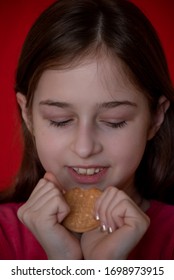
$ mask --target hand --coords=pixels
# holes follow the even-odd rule
[[[58,183],[55,177],[50,173],[46,173],[44,177],[40,180],[26,203],[19,208],[18,213],[19,218],[29,229],[32,232],[44,249],[49,259],[81,259],[82,255],[79,240],[63,227],[61,223],[70,211],[69,207],[65,201],[62,192],[61,188]]]
[[[103,231],[97,229],[83,234],[81,240],[81,246],[83,253],[85,259],[126,259],[131,251],[137,244],[143,236],[147,229],[149,225],[149,219],[141,209],[123,192],[114,187],[108,187],[104,192],[98,200],[97,199],[95,210],[100,219]]]

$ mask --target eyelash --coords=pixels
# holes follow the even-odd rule
[[[67,120],[58,122],[51,120],[50,119],[50,124],[51,126],[60,127],[64,127],[68,125],[72,120],[73,119],[69,119]]]
[[[73,121],[72,119],[68,119],[68,120],[58,122],[51,120],[50,119],[50,124],[51,126],[60,127],[64,127],[71,123]],[[101,121],[104,123],[108,126],[112,128],[123,128],[126,124],[127,126],[127,122],[125,121],[123,121],[118,123]]]
[[[110,122],[105,122],[107,125],[113,128],[122,128],[127,125],[127,122],[125,121],[121,121],[123,122],[116,123],[112,122],[114,123]]]

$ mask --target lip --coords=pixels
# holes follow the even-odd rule
[[[98,166],[78,166],[78,168],[101,168],[103,169],[99,172],[93,175],[88,175],[78,174],[74,169],[73,170],[74,166],[72,167],[67,167],[69,173],[73,180],[74,181],[77,183],[82,184],[96,184],[102,181],[106,175],[107,171],[108,171],[108,167]]]

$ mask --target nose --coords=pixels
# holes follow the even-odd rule
[[[89,128],[82,127],[78,129],[78,130],[74,136],[73,140],[71,144],[71,150],[75,153],[80,157],[83,158],[87,158],[93,155],[95,155],[101,152],[103,148],[102,149],[102,145],[97,134],[94,130]]]

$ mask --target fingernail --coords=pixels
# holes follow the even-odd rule
[[[106,232],[107,229],[106,228],[105,224],[102,224],[101,229],[102,232]]]
[[[100,215],[96,214],[96,217],[95,217],[97,221],[100,220],[99,216]]]
[[[113,231],[111,227],[108,228],[108,233],[112,233]]]

